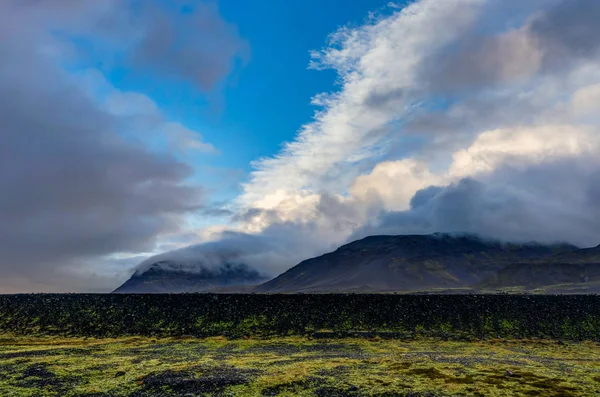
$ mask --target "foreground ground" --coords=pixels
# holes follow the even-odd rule
[[[91,339],[40,337],[16,337],[0,333],[0,396],[77,396],[100,397],[117,396],[136,397],[161,396],[471,396],[600,396],[600,345],[594,342],[566,343],[532,340],[461,342],[426,340],[411,341],[368,339],[314,340],[295,338],[229,340],[222,338],[197,339],[189,338],[152,339],[148,338]]]

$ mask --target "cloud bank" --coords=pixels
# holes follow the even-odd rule
[[[103,0],[79,2],[66,0],[40,1],[7,0],[0,3],[0,127],[0,262],[1,292],[30,290],[59,291],[108,289],[116,283],[119,259],[108,261],[104,256],[122,252],[135,253],[153,251],[158,237],[179,231],[185,216],[203,205],[202,189],[187,182],[193,171],[184,158],[166,150],[156,150],[152,143],[163,140],[182,151],[214,152],[214,148],[195,132],[165,118],[148,97],[140,93],[119,91],[104,79],[103,70],[93,69],[87,64],[99,57],[109,68],[116,65],[143,75],[168,75],[191,83],[203,90],[211,90],[231,72],[236,58],[247,51],[247,45],[238,35],[234,27],[221,19],[214,5],[202,3],[193,7],[185,2],[177,2],[177,7],[192,7],[184,13],[149,2]]]

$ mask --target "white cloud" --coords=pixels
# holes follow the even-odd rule
[[[401,210],[408,209],[410,201],[416,192],[431,185],[436,185],[444,183],[444,178],[431,172],[426,163],[420,162],[413,159],[406,159],[398,161],[388,161],[377,164],[371,173],[357,177],[350,188],[352,196],[363,201],[381,200],[384,208],[391,210]]]
[[[573,109],[576,116],[583,117],[594,117],[598,119],[600,115],[600,84],[593,84],[595,85],[586,86],[575,92],[572,103]]]
[[[503,129],[482,132],[471,146],[453,154],[454,161],[449,171],[450,175],[456,177],[472,176],[482,172],[491,172],[506,163],[522,163],[535,164],[583,155],[594,154],[600,155],[600,136],[597,129],[567,125],[543,125],[519,128]]]
[[[156,148],[164,146],[161,150],[179,154],[185,158],[196,154],[217,154],[218,150],[211,144],[204,141],[200,132],[191,129],[178,122],[169,120],[153,100],[143,93],[130,91],[121,91],[108,82],[103,74],[96,70],[88,70],[79,78],[90,98],[101,103],[108,112],[120,118],[123,122],[122,130],[124,134],[144,142],[148,142]]]
[[[588,159],[591,155],[600,157],[600,135],[597,129],[567,125],[542,125],[481,132],[470,146],[452,153],[453,161],[447,169],[437,173],[433,172],[427,163],[413,159],[407,159],[396,161],[388,161],[377,164],[371,173],[357,177],[350,188],[351,196],[361,202],[371,202],[380,201],[381,208],[387,211],[401,211],[408,210],[412,199],[417,192],[430,186],[443,186],[457,182],[466,177],[487,178],[496,171],[508,165],[525,169],[539,165],[581,157]]]
[[[575,92],[572,107],[581,114],[595,93],[588,86],[594,77],[590,72],[583,78],[588,62],[574,63],[573,67],[548,71],[543,64],[548,50],[534,23],[551,11],[551,3],[542,1],[528,6],[507,2],[506,9],[529,11],[518,26],[508,19],[493,31],[482,32],[487,11],[503,6],[494,1],[446,1],[426,0],[413,3],[389,16],[373,20],[358,28],[343,28],[331,36],[330,46],[313,54],[312,68],[334,68],[342,84],[340,92],[317,95],[312,102],[323,107],[312,123],[305,125],[295,141],[286,145],[281,153],[272,158],[260,159],[238,202],[242,208],[270,209],[269,216],[260,211],[245,225],[248,231],[258,232],[275,221],[305,221],[319,219],[317,204],[322,193],[342,195],[355,204],[378,201],[382,208],[389,210],[407,209],[414,194],[427,186],[448,184],[461,178],[490,172],[510,161],[538,163],[560,157],[575,156],[597,150],[597,129],[580,125],[573,111],[563,108],[570,101],[563,96]],[[401,159],[392,159],[390,149],[396,142],[411,138],[412,130],[411,120],[416,117],[433,118],[437,116],[436,102],[449,93],[455,96],[441,121],[444,125],[432,126],[424,147],[403,153]]]
[[[113,114],[120,116],[160,116],[160,111],[154,102],[146,95],[136,92],[121,92],[110,86],[106,80],[105,83],[105,87],[112,91],[106,100],[106,109]]]
[[[320,68],[333,68],[338,72],[343,85],[338,93],[318,96],[315,102],[323,105],[324,109],[317,113],[313,122],[303,126],[297,138],[292,142],[285,145],[281,153],[274,157],[258,160],[249,182],[245,184],[240,201],[244,206],[252,206],[266,196],[280,190],[293,194],[297,191],[305,189],[315,192],[323,190],[334,191],[344,188],[356,171],[356,163],[370,159],[379,152],[378,146],[389,133],[389,123],[407,115],[419,99],[419,86],[415,84],[419,69],[426,55],[439,49],[461,34],[470,26],[483,2],[482,0],[424,0],[410,5],[388,18],[384,18],[356,29],[342,29],[332,36],[331,45],[319,53],[315,53],[313,67]]]
[[[185,153],[194,152],[213,154],[218,153],[214,146],[209,143],[203,142],[202,137],[199,133],[186,127],[179,123],[175,122],[166,122],[161,129],[168,138],[173,148]]]

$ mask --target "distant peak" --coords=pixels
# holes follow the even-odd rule
[[[144,270],[136,273],[115,291],[132,293],[141,292],[204,292],[216,288],[254,284],[265,281],[268,277],[260,273],[255,269],[245,264],[225,263],[209,267],[201,263],[196,263],[194,268],[189,262],[184,264],[171,260],[164,260],[148,264]]]
[[[483,241],[483,239],[475,234],[463,233],[450,233],[436,232],[429,234],[415,234],[393,235],[374,235],[365,237],[361,239],[350,242],[345,245],[346,246],[354,244],[377,242],[385,240],[392,240],[396,241],[401,240],[450,240],[459,239],[477,241]]]

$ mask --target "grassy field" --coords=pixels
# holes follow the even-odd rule
[[[401,340],[359,339],[314,340],[303,338],[246,339],[230,340],[221,337],[204,339],[188,338],[155,339],[139,337],[108,339],[12,336],[0,333],[0,396],[77,396],[100,397],[117,396],[138,397],[163,396],[448,396],[600,396],[600,344],[593,342],[561,342],[545,340],[493,340],[469,342],[443,341],[427,339],[405,341]]]

